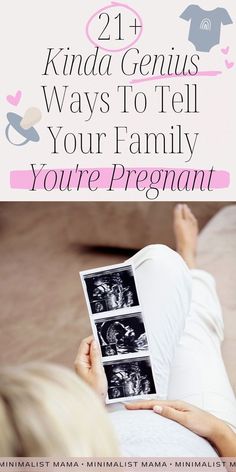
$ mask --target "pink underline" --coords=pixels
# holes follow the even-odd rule
[[[146,77],[144,78],[134,79],[129,82],[132,84],[142,83],[144,82],[160,80],[171,79],[182,77],[187,78],[193,78],[197,76],[202,77],[214,77],[219,75],[222,74],[222,71],[199,71],[199,72],[193,75],[189,74],[168,74],[156,76]]]
[[[134,171],[128,183],[128,188],[136,188],[136,182],[137,174],[147,172],[146,177],[142,180],[142,184],[147,187],[150,183],[152,173],[153,183],[156,179],[156,188],[161,189],[171,189],[171,174],[169,181],[165,182],[165,171],[172,172],[175,174],[174,179],[175,184],[178,179],[181,178],[182,173],[189,172],[188,183],[190,186],[195,178],[196,169],[172,168],[161,168],[157,167],[151,168],[144,167],[134,168],[126,168],[123,176],[120,164],[116,174],[117,180],[113,182],[113,187],[123,189],[126,185],[127,171]],[[71,171],[70,188],[76,188],[78,184],[78,175],[75,169],[45,169],[41,171],[36,184],[35,189],[45,189],[45,180],[50,186],[54,181],[56,172],[58,175],[57,182],[54,189],[58,189],[61,175],[64,172],[63,182],[65,183]],[[31,189],[34,181],[32,170],[15,170],[10,172],[10,187],[13,189]],[[103,189],[108,189],[114,168],[108,167],[106,168],[93,168],[87,169],[79,168],[78,171],[99,172],[100,177],[95,183],[96,187]],[[211,183],[211,189],[219,189],[228,188],[230,184],[230,176],[228,172],[223,170],[214,170]],[[204,170],[205,175],[203,181],[203,187],[207,188],[208,181],[210,174],[210,170]],[[88,175],[86,174],[84,179],[81,180],[80,188],[88,188]],[[199,180],[194,187],[195,189],[200,188]]]

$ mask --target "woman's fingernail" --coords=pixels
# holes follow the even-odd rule
[[[93,340],[92,344],[92,348],[95,350],[97,350],[98,349],[97,344],[95,340]]]
[[[159,414],[162,413],[163,409],[161,406],[157,405],[156,404],[153,408],[153,410],[154,412]]]

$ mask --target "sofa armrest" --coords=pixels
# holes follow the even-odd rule
[[[227,370],[229,374],[231,382],[236,393],[236,358],[235,354],[236,338],[236,205],[232,205],[223,209],[211,220],[200,234],[197,260],[199,268],[209,271],[216,278],[217,289],[222,307],[225,325],[225,339],[223,345],[223,355]]]

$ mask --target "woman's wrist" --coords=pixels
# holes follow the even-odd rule
[[[234,435],[234,434],[230,427],[225,423],[221,420],[217,419],[216,418],[214,426],[207,439],[209,440],[220,453],[224,451],[225,447],[231,440]]]

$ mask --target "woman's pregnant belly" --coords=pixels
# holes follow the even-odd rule
[[[120,406],[116,411],[109,410],[109,416],[117,435],[120,446],[122,456],[129,457],[217,457],[217,453],[213,448],[208,441],[198,436],[182,426],[173,421],[171,421],[154,413],[150,410],[143,410],[129,411]]]

